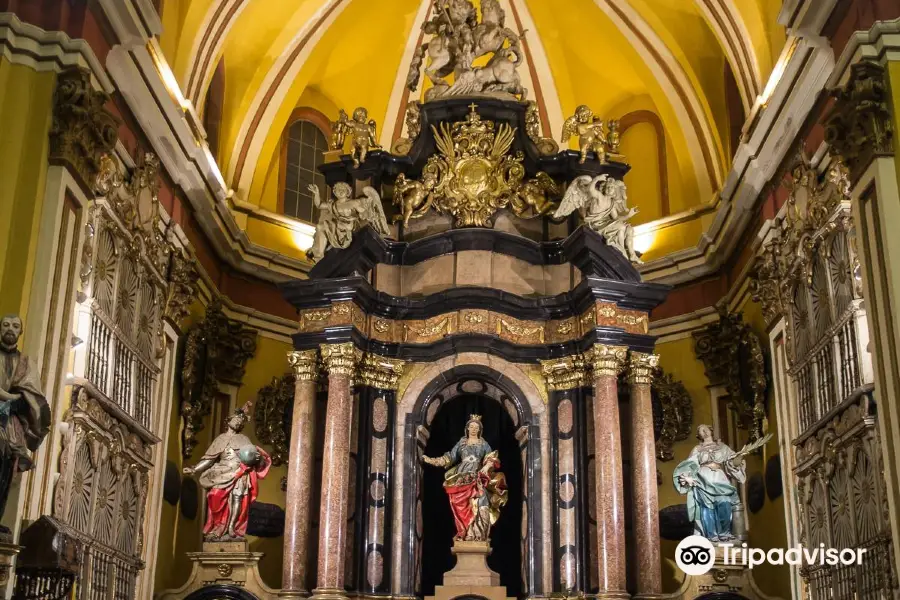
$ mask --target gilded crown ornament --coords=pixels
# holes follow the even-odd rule
[[[409,220],[423,216],[433,207],[437,212],[453,215],[457,227],[491,227],[494,212],[508,206],[517,217],[534,217],[549,214],[557,207],[552,199],[560,193],[559,187],[546,173],[540,172],[532,179],[525,181],[524,157],[522,152],[510,152],[517,130],[504,122],[499,127],[492,121],[482,119],[473,102],[465,119],[451,124],[442,121],[439,127],[431,126],[439,153],[430,157],[424,167],[420,181],[411,182],[403,175],[399,176],[395,188],[395,202],[401,206],[401,214],[397,219],[408,225]]]

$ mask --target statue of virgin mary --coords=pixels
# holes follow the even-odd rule
[[[471,415],[465,426],[465,434],[450,451],[439,457],[423,457],[424,462],[430,465],[447,468],[443,485],[449,499],[457,530],[456,540],[475,541],[488,541],[491,527],[499,517],[500,508],[507,503],[507,489],[505,475],[497,470],[501,465],[498,455],[482,437],[483,428],[480,415]]]

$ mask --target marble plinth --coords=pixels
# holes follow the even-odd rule
[[[443,579],[443,585],[436,586],[434,596],[428,596],[425,600],[450,600],[463,596],[476,596],[485,598],[489,600],[507,600],[506,588],[499,585],[500,579],[499,575],[488,567],[486,560],[492,551],[488,542],[464,541],[454,541],[452,552],[456,557],[457,561],[453,569],[445,573]]]
[[[242,588],[251,593],[261,600],[274,600],[279,597],[277,591],[265,585],[259,574],[258,564],[264,553],[250,552],[246,541],[235,542],[204,542],[202,552],[186,552],[187,558],[194,564],[188,583],[178,589],[166,590],[157,596],[157,600],[180,600],[197,590],[210,585],[231,585]]]

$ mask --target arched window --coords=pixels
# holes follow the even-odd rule
[[[317,184],[323,197],[327,192],[325,180],[318,168],[323,162],[323,153],[328,150],[328,140],[330,136],[330,122],[321,112],[309,108],[301,108],[294,111],[282,138],[281,171],[281,190],[279,207],[282,214],[314,224],[317,213],[313,206],[313,195],[308,188],[310,184]]]

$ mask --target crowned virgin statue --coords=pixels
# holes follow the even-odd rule
[[[184,468],[184,474],[198,476],[200,484],[207,492],[207,515],[203,530],[205,540],[210,541],[234,541],[244,539],[247,531],[250,505],[256,500],[259,490],[259,481],[266,476],[271,465],[271,459],[265,451],[252,443],[248,437],[241,432],[249,416],[249,401],[228,418],[226,432],[216,437],[196,466]]]
[[[482,437],[483,426],[480,415],[471,415],[465,426],[465,434],[450,451],[439,457],[423,457],[424,462],[430,465],[447,468],[443,485],[449,499],[457,530],[455,540],[472,541],[488,541],[491,527],[499,517],[500,508],[507,503],[507,489],[505,475],[498,470],[501,465],[498,455]]]
[[[759,442],[737,453],[720,440],[715,440],[711,428],[707,425],[700,425],[697,429],[697,436],[700,441],[693,449],[689,457],[676,466],[673,474],[674,484],[678,492],[687,496],[688,517],[694,524],[694,533],[715,542],[727,542],[735,539],[733,524],[733,510],[741,501],[735,482],[744,483],[746,476],[743,455],[756,448]]]

